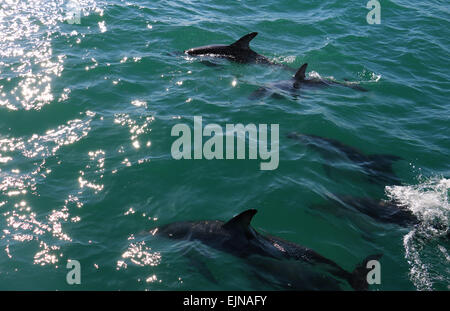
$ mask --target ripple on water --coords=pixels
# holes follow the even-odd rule
[[[67,1],[61,0],[19,0],[7,0],[1,3],[0,16],[0,75],[0,106],[12,110],[24,109],[28,110],[33,109],[38,110],[55,99],[52,91],[54,78],[60,77],[64,67],[65,54],[55,54],[52,45],[52,35],[59,31],[60,23],[65,21],[68,17]],[[81,0],[76,2],[80,14],[87,14],[91,11],[99,12],[94,0]]]
[[[84,119],[75,119],[48,131],[42,135],[34,134],[29,137],[9,138],[0,139],[1,158],[8,159],[0,171],[1,180],[0,191],[2,199],[1,203],[5,224],[1,238],[3,242],[8,257],[13,259],[15,247],[21,243],[36,243],[38,250],[33,256],[33,263],[38,265],[57,264],[62,254],[60,250],[63,243],[71,242],[72,238],[63,231],[63,224],[69,222],[74,223],[80,221],[79,217],[70,215],[70,208],[79,208],[83,205],[76,196],[69,194],[62,207],[51,210],[43,215],[33,208],[33,203],[26,200],[35,192],[38,183],[43,183],[53,170],[47,166],[48,159],[57,154],[61,147],[76,143],[88,134],[90,130],[90,124],[95,114],[88,111]],[[103,168],[102,152],[95,152],[89,155],[92,161],[96,161],[100,172]],[[22,171],[16,168],[17,161],[26,161],[30,166],[29,170]],[[99,186],[82,179],[83,183],[79,186],[94,187],[97,191]]]

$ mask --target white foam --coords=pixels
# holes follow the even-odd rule
[[[311,79],[312,78],[322,79],[322,78],[319,73],[315,71],[312,71],[308,73],[308,75]]]
[[[387,196],[391,199],[395,200],[408,209],[415,215],[426,225],[438,224],[445,228],[448,228],[450,216],[450,206],[448,200],[448,192],[450,188],[450,180],[445,178],[431,178],[416,185],[398,186],[388,186],[385,188]]]
[[[376,75],[378,74],[372,73],[371,83],[372,82],[378,82],[381,78],[382,75],[380,74]]]
[[[415,229],[410,232],[403,237],[403,243],[405,251],[405,257],[410,267],[409,275],[411,280],[415,286],[419,290],[432,290],[432,279],[429,274],[427,266],[423,263],[420,255],[420,251],[417,246],[415,240],[417,233]]]
[[[433,243],[438,239],[446,235],[449,229],[450,209],[448,198],[448,194],[450,187],[450,179],[434,177],[423,180],[416,185],[392,186],[387,186],[385,189],[386,193],[389,198],[398,202],[413,213],[422,222],[403,237],[403,243],[405,251],[405,257],[410,267],[410,279],[418,290],[433,290],[433,283],[445,281],[445,276],[438,273],[448,265],[449,257],[446,249],[441,245]]]

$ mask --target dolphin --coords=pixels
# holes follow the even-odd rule
[[[380,154],[366,155],[356,148],[344,144],[334,139],[313,135],[292,132],[287,135],[287,137],[301,142],[311,147],[326,157],[334,153],[340,154],[346,156],[351,161],[361,167],[368,176],[370,181],[375,182],[381,182],[398,183],[400,180],[395,174],[392,168],[393,163],[398,160],[402,160],[402,158],[398,156],[385,154]]]
[[[396,201],[376,200],[376,199],[361,197],[345,196],[337,195],[335,201],[343,207],[355,209],[360,212],[367,215],[373,219],[380,222],[396,224],[403,227],[410,227],[419,224],[420,222],[416,215],[410,210]]]
[[[421,226],[425,225],[439,232],[445,232],[449,226],[440,222],[424,222],[422,218],[413,213],[412,211],[395,199],[389,201],[385,200],[379,200],[371,198],[339,195],[334,195],[334,200],[340,205],[345,208],[348,208],[356,210],[364,214],[379,222],[395,224],[399,226],[407,228]]]
[[[358,85],[354,84],[350,82],[339,82],[331,80],[327,80],[319,78],[306,78],[306,69],[309,63],[304,63],[290,79],[277,82],[271,84],[267,87],[262,87],[253,92],[250,96],[251,99],[258,99],[267,95],[272,94],[272,96],[277,98],[281,96],[276,92],[275,93],[271,90],[280,90],[289,94],[293,97],[297,97],[298,94],[301,89],[307,87],[311,88],[318,87],[326,87],[336,85],[351,88],[363,92],[367,92],[368,90]]]
[[[255,63],[269,65],[279,66],[289,70],[294,70],[289,67],[282,64],[278,64],[273,62],[266,57],[257,53],[251,49],[249,45],[251,40],[257,36],[258,32],[253,32],[244,36],[235,42],[229,45],[211,45],[192,48],[184,51],[184,53],[193,56],[207,56],[225,58],[232,61],[240,63]]]
[[[366,278],[369,271],[366,266],[368,261],[374,259],[379,259],[382,255],[375,255],[367,257],[362,264],[358,265],[352,273],[345,270],[331,260],[324,257],[313,250],[277,237],[258,233],[251,225],[251,220],[258,211],[255,209],[249,209],[239,214],[226,222],[215,220],[176,222],[154,228],[149,232],[155,236],[162,236],[170,239],[199,241],[208,246],[247,260],[250,265],[272,270],[279,274],[284,263],[287,267],[294,262],[300,262],[312,268],[317,265],[321,266],[334,277],[347,282],[354,290],[368,290],[368,285]],[[289,284],[296,284],[296,289],[310,289],[308,285],[316,289],[331,288],[322,282],[312,284],[299,284],[291,280]],[[308,278],[308,280],[325,280],[322,278]],[[305,275],[298,275],[298,279],[306,279]],[[290,279],[296,279],[295,275],[289,274]]]

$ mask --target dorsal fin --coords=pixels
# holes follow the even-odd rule
[[[253,32],[244,36],[229,46],[237,47],[243,49],[250,49],[249,44],[252,39],[258,34],[257,32]]]
[[[241,232],[245,232],[244,233],[249,231],[250,224],[253,217],[257,212],[257,210],[255,209],[250,209],[241,213],[234,217],[223,225],[223,228],[227,230],[233,230]]]
[[[299,69],[296,73],[294,77],[295,77],[296,80],[304,80],[305,78],[305,72],[308,65],[307,63],[304,63]]]

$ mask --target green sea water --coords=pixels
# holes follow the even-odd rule
[[[381,253],[381,284],[371,286],[372,290],[449,290],[450,282],[449,204],[450,172],[450,121],[449,88],[450,9],[448,1],[381,0],[381,24],[368,24],[366,1],[303,1],[295,0],[267,1],[126,1],[0,0],[0,290],[225,290],[278,289],[256,278],[241,259],[197,243],[159,239],[143,233],[156,226],[176,221],[210,219],[226,220],[247,208],[259,209],[252,223],[255,229],[311,248],[350,271],[368,255]],[[183,122],[193,128],[193,116],[202,116],[204,124],[279,124],[279,167],[274,170],[260,170],[260,160],[173,160],[171,127]],[[294,68],[308,62],[307,76],[352,81],[370,91],[362,92],[340,86],[302,90],[298,97],[250,99],[250,93],[275,81],[290,79],[292,73],[277,67],[218,60],[213,67],[180,53],[188,48],[210,44],[228,44],[253,31],[258,32],[250,47],[273,61]],[[396,183],[370,183],[362,170],[344,158],[329,158],[285,136],[293,131],[331,138],[370,154],[391,154],[402,158],[392,166],[400,181]],[[422,222],[418,227],[404,227],[380,221],[356,210],[341,208],[332,202],[335,195],[398,201]],[[73,258],[81,263],[81,285],[68,285],[66,263]],[[212,282],[185,254],[192,249],[218,282]]]

